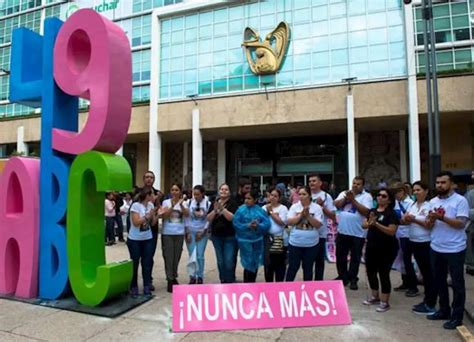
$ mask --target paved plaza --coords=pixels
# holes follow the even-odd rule
[[[418,341],[460,341],[457,332],[444,330],[441,322],[428,321],[424,316],[417,316],[410,311],[411,306],[419,302],[422,297],[408,298],[400,293],[394,293],[391,301],[392,309],[385,313],[375,313],[375,307],[367,307],[360,304],[367,296],[364,265],[361,269],[361,278],[359,291],[346,290],[353,321],[353,325],[325,327],[235,331],[173,334],[170,330],[171,324],[171,296],[167,293],[160,246],[157,251],[154,272],[156,291],[153,299],[115,319],[104,318],[90,315],[48,308],[6,300],[0,300],[0,341],[161,341],[165,340],[176,341],[216,341],[237,342],[248,341],[256,342],[265,341]],[[206,282],[217,282],[218,278],[213,248],[211,243],[207,247]],[[129,253],[124,242],[107,248],[108,261],[116,261],[126,259]],[[474,277],[466,276],[468,301],[472,301],[474,296]],[[188,252],[184,252],[180,267],[180,279],[183,283],[187,281],[185,266]],[[331,279],[336,276],[335,264],[328,264],[326,278]],[[398,272],[392,272],[393,285],[398,286],[400,278]],[[464,322],[470,331],[474,333],[474,326],[465,318]],[[263,281],[263,269],[260,269],[258,280]],[[242,269],[239,264],[238,279],[242,279]]]

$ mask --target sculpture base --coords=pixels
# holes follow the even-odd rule
[[[140,305],[152,299],[155,296],[139,296],[134,298],[127,294],[122,295],[107,301],[96,307],[91,307],[83,305],[77,302],[77,300],[73,297],[64,298],[56,300],[45,300],[36,298],[32,299],[19,298],[9,295],[0,295],[0,299],[4,299],[16,301],[58,309],[77,312],[110,318],[115,318]]]

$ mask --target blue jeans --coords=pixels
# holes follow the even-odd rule
[[[237,241],[235,237],[221,237],[213,236],[211,239],[213,243],[216,254],[217,263],[219,272],[219,276],[221,283],[234,283],[236,279],[235,274],[237,259],[238,246]]]
[[[133,275],[131,283],[131,288],[135,288],[138,287],[137,282],[137,278],[138,268],[141,261],[141,263],[143,280],[144,286],[151,286],[151,278],[153,263],[153,239],[143,240],[134,240],[128,239],[127,244],[129,251],[133,264]]]
[[[192,240],[189,244],[187,241],[187,247],[190,258],[193,252],[194,248],[196,248],[197,266],[194,274],[190,274],[190,277],[195,278],[199,278],[203,279],[204,272],[205,260],[204,256],[208,240],[208,233],[202,233],[201,239],[196,242],[196,232],[191,232]]]
[[[114,226],[115,222],[115,217],[105,217],[106,223],[106,227],[105,232],[106,242],[115,242]]]

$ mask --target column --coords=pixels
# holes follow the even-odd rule
[[[225,139],[220,139],[218,140],[217,153],[217,186],[219,186],[224,183],[226,182],[226,143]]]
[[[413,11],[412,4],[404,5],[406,51],[408,79],[408,139],[409,161],[409,175],[410,183],[421,179],[421,166],[420,149],[419,126],[417,94],[416,64],[413,19]]]
[[[17,130],[17,152],[19,153],[23,153],[26,157],[29,153],[28,146],[28,144],[24,142],[24,126],[20,126]]]
[[[346,97],[346,103],[347,125],[347,130],[348,152],[348,188],[351,188],[353,178],[357,175],[356,172],[356,156],[357,158],[356,149],[357,146],[356,141],[355,125],[354,112],[353,95],[349,93]]]
[[[200,113],[199,108],[194,108],[192,111],[192,171],[193,178],[192,185],[194,186],[202,183],[203,163],[203,148],[202,135],[200,129]]]
[[[407,182],[407,156],[406,139],[405,134],[406,134],[405,130],[399,130],[399,139],[400,159],[400,177],[403,182]]]
[[[185,186],[186,181],[186,177],[188,173],[189,166],[188,165],[188,142],[184,142],[183,145],[183,168],[182,175],[183,173],[182,182],[183,186]]]

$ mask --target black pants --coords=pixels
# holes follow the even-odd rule
[[[444,313],[451,314],[452,319],[459,320],[463,320],[464,309],[466,296],[464,274],[464,263],[466,250],[456,253],[441,253],[431,250],[431,254],[432,268],[434,272],[434,276],[436,289],[439,299],[440,311]],[[448,270],[452,281],[453,294],[452,311],[449,302],[449,294],[447,280]]]
[[[339,278],[343,280],[345,283],[351,281],[358,281],[358,275],[362,252],[365,241],[366,239],[342,234],[338,234],[336,241],[336,264]],[[349,270],[347,266],[347,259],[350,251],[351,256]]]
[[[120,241],[124,240],[123,233],[123,229],[124,229],[123,225],[122,216],[118,214],[116,214],[115,218],[114,216],[114,221],[117,225],[117,235]]]
[[[319,241],[319,246],[318,253],[316,257],[314,272],[314,280],[323,280],[324,276],[325,263],[326,251],[326,238],[320,238]]]
[[[318,251],[319,244],[312,247],[297,247],[290,244],[288,249],[289,251],[289,263],[288,270],[286,276],[286,281],[294,281],[301,264],[303,269],[303,281],[311,281],[313,278],[313,267]]]
[[[423,278],[424,292],[424,303],[431,308],[435,307],[437,297],[432,268],[430,258],[430,242],[414,242],[410,241],[411,248],[413,252],[416,262],[419,268]]]
[[[392,244],[386,244],[382,245],[378,244],[372,245],[368,243],[366,248],[365,261],[369,284],[371,289],[377,291],[379,290],[379,280],[380,278],[381,292],[388,295],[391,291],[390,273],[392,265],[398,253],[398,243],[395,239]]]
[[[404,267],[405,267],[405,274],[402,274],[403,284],[410,290],[417,290],[417,279],[412,260],[413,254],[412,245],[409,240],[409,238],[399,238],[400,246],[402,251]]]
[[[131,283],[131,288],[135,288],[138,286],[137,281],[138,268],[140,263],[142,268],[142,275],[144,286],[151,286],[152,260],[152,245],[153,243],[151,239],[141,241],[128,239],[127,244],[129,250],[130,256],[133,262],[133,275]]]
[[[114,225],[115,221],[115,217],[105,217],[106,221],[106,228],[105,230],[106,242],[115,242]]]
[[[252,272],[248,270],[244,269],[243,279],[244,283],[255,283],[256,281],[257,276],[257,272]]]
[[[265,282],[283,282],[285,278],[286,268],[286,251],[285,253],[273,254],[269,254],[265,261],[264,269],[265,275]]]

